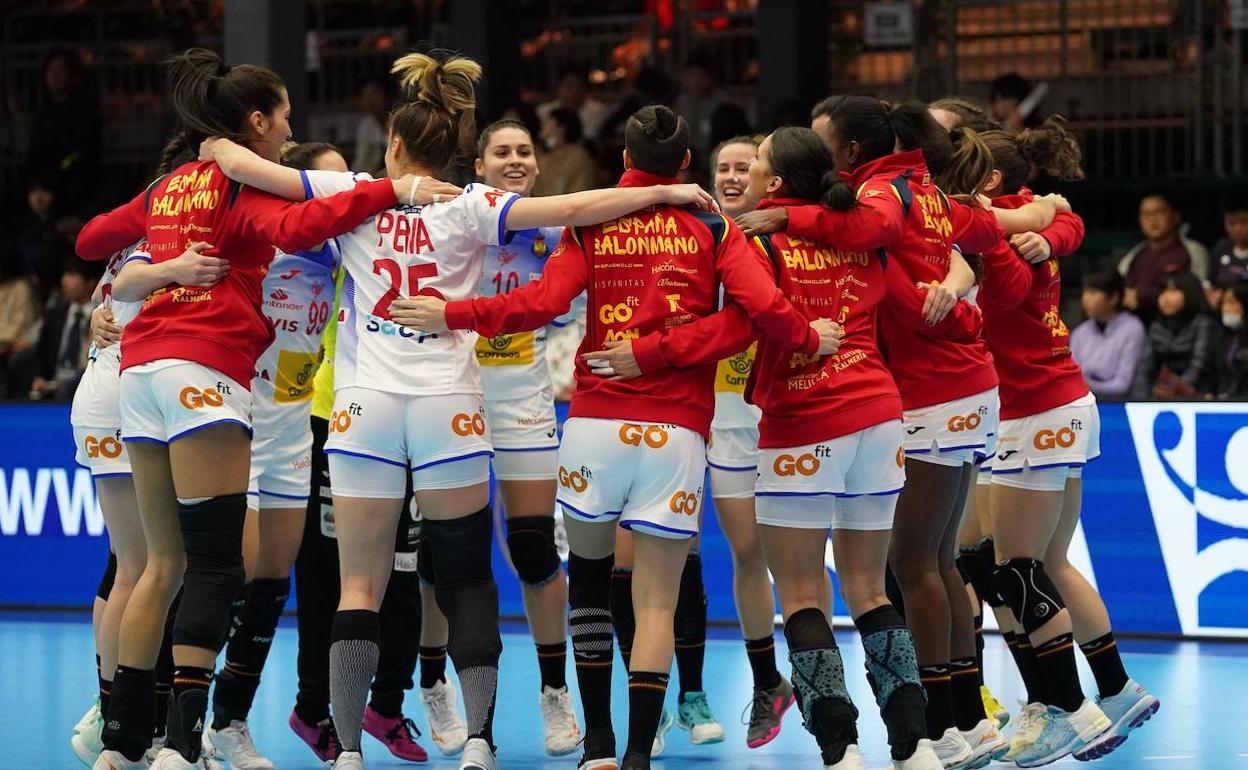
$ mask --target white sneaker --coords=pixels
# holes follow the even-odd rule
[[[947,770],[966,767],[973,754],[973,749],[966,739],[955,727],[948,728],[939,740],[932,742],[932,749],[940,760],[942,765]]]
[[[1037,703],[1023,704],[1018,716],[1014,720],[1014,732],[1010,738],[1009,750],[1004,759],[1008,761],[1014,760],[1017,756],[1027,750],[1037,739],[1045,726],[1047,709],[1043,704]]]
[[[156,757],[165,746],[167,736],[162,735],[158,737],[153,737],[152,745],[145,754],[145,759],[149,765],[154,762]]]
[[[576,750],[581,740],[581,735],[568,687],[558,688],[544,687],[540,696],[540,706],[545,728],[545,749],[548,756],[560,756],[572,753]]]
[[[463,751],[468,738],[466,725],[458,710],[457,693],[454,687],[446,681],[440,681],[431,688],[421,688],[421,698],[433,742],[444,756],[454,756]]]
[[[665,750],[665,737],[674,725],[675,721],[671,713],[668,709],[664,708],[662,711],[650,754],[651,758],[656,758],[662,755]]]
[[[825,765],[825,770],[865,770],[865,764],[859,748],[857,744],[849,744],[841,760],[833,765]]]
[[[933,742],[927,739],[923,739],[918,742],[916,750],[908,759],[891,761],[895,770],[942,770],[943,766],[933,747]]]
[[[92,766],[92,770],[148,770],[149,763],[146,757],[142,758],[137,762],[130,762],[119,751],[106,750],[99,755]]]
[[[74,729],[74,733],[71,739],[71,747],[75,754],[86,767],[91,768],[97,759],[103,751],[102,734],[103,726],[103,719],[97,706],[88,712]],[[87,717],[94,714],[94,720],[87,721]]]
[[[475,738],[467,741],[464,747],[459,770],[498,770],[499,766],[493,750],[486,740],[479,738]]]
[[[340,753],[337,759],[329,766],[331,770],[365,770],[361,752],[353,752],[345,751]]]
[[[234,770],[275,770],[274,763],[259,753],[251,736],[247,722],[233,719],[225,729],[217,730],[210,725],[206,726],[203,736],[205,746],[211,745],[217,754],[227,761]]]
[[[98,693],[94,698],[92,706],[88,709],[72,730],[74,735],[78,734],[82,732],[90,726],[92,722],[100,719],[100,701]]]
[[[1009,742],[997,727],[995,718],[991,719],[986,718],[978,723],[972,730],[961,733],[973,750],[973,754],[967,766],[973,768],[978,768],[1003,758],[1009,749]]]
[[[223,766],[208,752],[202,752],[198,761],[194,763],[187,762],[180,752],[174,749],[166,747],[159,751],[150,766],[150,770],[220,770]]]

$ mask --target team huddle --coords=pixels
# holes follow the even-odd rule
[[[1080,247],[1084,224],[1061,196],[1036,196],[1025,186],[1034,175],[1081,179],[1079,147],[1059,117],[1014,136],[962,99],[892,105],[864,96],[834,96],[816,105],[811,124],[723,142],[711,156],[715,195],[677,179],[690,162],[690,126],[665,106],[643,106],[626,123],[623,175],[615,188],[530,198],[539,169],[532,135],[516,120],[473,126],[479,66],[465,57],[407,54],[393,64],[401,95],[389,116],[386,180],[352,172],[332,144],[289,144],[291,103],[277,74],[193,48],[168,63],[169,95],[180,124],[155,181],[128,203],[89,222],[76,242],[83,259],[109,261],[91,321],[96,344],[71,412],[79,461],[92,471],[112,550],[95,609],[99,700],[73,731],[73,751],[94,770],[273,769],[252,739],[247,720],[295,571],[299,623],[298,696],[288,724],[327,768],[360,770],[364,731],[403,760],[429,759],[401,705],[416,675],[433,745],[467,770],[501,767],[493,732],[502,645],[492,559],[496,510],[506,521],[506,555],[518,575],[542,681],[538,699],[548,755],[581,754],[577,770],[644,770],[677,725],[698,745],[726,740],[702,681],[707,619],[698,542],[704,499],[710,494],[733,556],[734,593],[754,690],[744,739],[751,750],[773,741],[795,702],[829,770],[861,770],[857,716],[832,626],[832,588],[824,561],[829,531],[842,595],[858,630],[894,766],[900,770],[974,769],[1004,759],[1025,767],[1109,755],[1160,706],[1124,669],[1102,599],[1065,557],[1079,520],[1082,467],[1099,454],[1099,417],[1059,316],[1060,260]],[[1027,687],[1027,705],[1011,720],[981,676],[983,604],[990,606]],[[583,324],[570,409],[560,437],[545,346],[552,329]],[[628,734],[619,752],[610,709],[615,646],[628,669]],[[476,182],[461,188],[435,180],[470,135],[477,135]],[[782,676],[773,645],[777,594],[792,673]],[[1087,697],[1076,670],[1076,644],[1095,673],[1097,694]],[[583,720],[579,723],[565,672],[569,635]],[[675,715],[665,707],[673,658],[679,675]],[[566,535],[567,573],[556,542]],[[460,688],[445,677],[448,654]]]

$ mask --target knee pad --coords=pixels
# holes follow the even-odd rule
[[[1000,607],[1002,603],[993,578],[991,558],[985,560],[981,546],[972,546],[961,549],[957,561],[957,566],[963,577],[964,582],[972,586],[979,598],[991,607]]]
[[[701,557],[697,554],[690,554],[683,569],[675,612],[675,638],[678,642],[695,643],[704,642],[706,637],[707,615],[707,599],[704,588]]]
[[[430,550],[427,537],[422,537],[417,549],[417,574],[421,582],[431,587],[434,583],[433,557]]]
[[[115,580],[117,568],[117,561],[116,554],[110,551],[104,572],[98,585],[96,594],[97,598],[106,601],[108,600]]]
[[[508,551],[513,565],[521,582],[530,587],[541,587],[551,582],[559,573],[561,562],[555,540],[555,522],[552,516],[516,517],[507,521],[508,532],[507,539]]]
[[[632,569],[615,568],[611,571],[609,604],[611,619],[619,646],[624,653],[630,652],[635,634],[636,623],[632,597]]]
[[[267,641],[261,639],[239,640],[248,643],[269,644],[287,602],[290,591],[290,578],[277,578],[275,579],[256,579],[249,585],[240,618],[239,627],[258,632],[260,637],[269,637]]]
[[[611,601],[611,589],[613,569],[613,557],[609,556],[599,559],[587,559],[572,553],[569,557],[568,565],[569,593],[569,606],[573,609],[592,607],[609,608]]]
[[[246,506],[246,494],[237,494],[212,498],[195,504],[179,503],[178,511],[186,557],[186,568],[183,583],[183,595],[174,624],[173,637],[174,644],[213,650],[219,652],[226,638],[230,622],[230,608],[244,585],[244,568],[241,548]]]
[[[1065,608],[1061,594],[1046,573],[1042,562],[1034,559],[1014,558],[996,565],[993,574],[995,584],[1002,599],[1015,615],[1027,634],[1037,631]]]
[[[471,515],[451,520],[426,520],[424,524],[424,541],[421,548],[421,555],[428,554],[433,580],[437,588],[454,588],[459,586],[492,582],[492,559],[493,535],[491,510],[487,507]]]
[[[447,617],[449,628],[449,653],[458,671],[479,667],[496,667],[502,648],[499,626],[498,591],[492,575],[492,517],[490,508],[486,507],[470,516],[448,521],[425,520],[425,534],[432,554],[435,593],[439,606]]]

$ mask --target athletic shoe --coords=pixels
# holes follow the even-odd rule
[[[780,732],[782,720],[785,713],[794,703],[794,693],[791,683],[782,677],[779,685],[767,690],[755,689],[752,701],[749,707],[749,715],[746,738],[747,746],[752,749],[761,747],[775,739]]]
[[[1110,728],[1111,722],[1097,704],[1086,699],[1076,712],[1068,713],[1055,706],[1048,706],[1044,726],[1036,741],[1026,750],[1018,755],[1015,761],[1021,767],[1035,767],[1051,763],[1085,747]]]
[[[966,765],[969,770],[977,770],[995,761],[1002,759],[1009,750],[1009,742],[999,731],[993,719],[985,718],[969,731],[960,731],[972,749],[973,753]]]
[[[92,766],[92,770],[148,770],[150,764],[145,756],[136,762],[129,761],[118,751],[104,750],[97,758]]]
[[[166,734],[153,738],[152,745],[145,754],[145,758],[149,765],[154,762],[156,757],[165,746],[167,738]]]
[[[428,753],[414,740],[421,734],[411,720],[404,717],[386,717],[376,712],[370,704],[366,709],[363,720],[363,729],[386,747],[394,757],[413,762],[424,762],[428,760]]]
[[[908,758],[904,760],[892,760],[894,770],[942,770],[943,766],[933,747],[933,742],[927,739],[923,739],[918,742],[915,752]]]
[[[866,770],[864,760],[857,744],[849,744],[846,748],[845,752],[841,760],[834,764],[824,764],[825,770]]]
[[[226,770],[226,766],[219,759],[214,745],[209,741],[206,733],[201,735],[201,753],[199,762],[194,766],[203,770]]]
[[[220,762],[206,752],[202,753],[198,761],[192,763],[187,761],[178,750],[166,747],[160,750],[150,766],[150,770],[218,770],[222,768]]]
[[[625,756],[620,770],[651,770],[650,757],[637,753],[632,753]]]
[[[996,725],[998,729],[1002,729],[1010,722],[1010,714],[1004,705],[997,700],[989,688],[982,684],[980,687],[981,698],[984,706],[986,716],[996,721]]]
[[[954,726],[945,731],[941,738],[931,742],[931,746],[946,770],[953,768],[961,769],[966,767],[973,754],[973,749],[966,739]]]
[[[1010,739],[1010,747],[1004,759],[1011,762],[1035,742],[1044,726],[1046,715],[1046,709],[1044,705],[1039,703],[1022,704],[1015,723],[1014,732]]]
[[[544,724],[546,753],[550,756],[562,756],[575,752],[581,740],[581,733],[568,687],[558,688],[544,687],[540,695],[540,707]]]
[[[719,743],[725,739],[725,730],[715,719],[704,691],[686,692],[678,708],[678,724],[681,729],[689,731],[691,742],[696,745]]]
[[[72,750],[79,759],[86,767],[91,768],[104,749],[102,739],[103,721],[98,706],[87,712],[74,729],[74,733],[70,741]],[[88,722],[88,717],[93,714],[94,718]]]
[[[258,752],[251,735],[246,721],[232,720],[228,726],[219,730],[208,725],[203,734],[204,743],[211,746],[215,752],[225,759],[234,770],[275,770],[274,763]]]
[[[98,693],[94,696],[92,705],[80,719],[73,729],[73,734],[76,735],[84,731],[94,722],[101,719],[100,708],[100,699]]]
[[[486,740],[479,738],[474,738],[467,741],[463,749],[460,765],[460,770],[498,770],[499,766],[492,747]]]
[[[314,725],[306,723],[298,716],[297,712],[293,708],[287,723],[291,729],[314,753],[321,762],[333,762],[340,756],[342,749],[332,720],[328,718],[322,720]]]
[[[458,712],[457,693],[454,687],[446,681],[439,681],[429,689],[421,688],[421,699],[425,712],[431,735],[431,739],[444,756],[455,756],[462,752],[468,740],[466,724]]]
[[[577,770],[618,770],[619,766],[615,758],[615,740],[613,732],[609,729],[600,728],[596,730],[587,730],[583,744],[583,754],[577,765]]]
[[[361,752],[346,751],[342,751],[332,765],[330,770],[364,770],[364,765]]]
[[[664,708],[661,714],[660,719],[654,740],[652,745],[651,758],[655,758],[661,756],[665,749],[665,737],[674,724],[674,720],[669,710]]]
[[[1134,680],[1129,680],[1120,693],[1104,698],[1098,698],[1097,702],[1111,722],[1111,728],[1083,748],[1073,753],[1075,758],[1081,761],[1098,759],[1108,754],[1125,742],[1131,731],[1140,727],[1152,717],[1160,708],[1160,701]]]

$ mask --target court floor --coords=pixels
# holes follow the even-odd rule
[[[1118,751],[1095,765],[1106,770],[1225,770],[1248,767],[1248,717],[1242,703],[1248,687],[1248,645],[1145,642],[1124,642],[1128,671],[1161,698],[1162,710]],[[90,627],[85,615],[0,613],[0,770],[26,770],[81,767],[67,743],[73,725],[89,705],[95,684]],[[750,674],[741,645],[726,628],[714,631],[708,645],[704,680],[713,708],[729,739],[720,745],[696,747],[678,729],[669,736],[667,752],[655,768],[732,768],[736,770],[794,770],[821,767],[813,740],[802,728],[796,709],[791,711],[781,735],[771,744],[754,752],[746,748],[740,718],[750,695]],[[538,673],[532,645],[522,627],[510,626],[505,634],[496,734],[502,770],[574,770],[576,757],[549,758],[544,755],[537,699]],[[318,767],[315,757],[291,733],[286,724],[295,689],[295,634],[292,622],[282,622],[250,722],[258,745],[283,770]],[[839,633],[853,696],[861,712],[860,727],[863,749],[871,769],[889,766],[883,730],[862,673],[862,656],[855,634]],[[1013,705],[1022,691],[1000,638],[989,636],[985,664],[988,679],[1000,700]],[[369,769],[407,767],[366,736],[364,750]],[[626,698],[621,670],[617,664],[614,715],[621,748],[626,730]],[[409,695],[405,710],[423,730],[425,722],[417,697]],[[433,756],[430,767],[457,768],[456,760]],[[1072,758],[1053,766],[1076,766]],[[427,738],[420,743],[436,755]],[[674,701],[675,675],[668,704]],[[1092,683],[1085,669],[1085,685]]]

